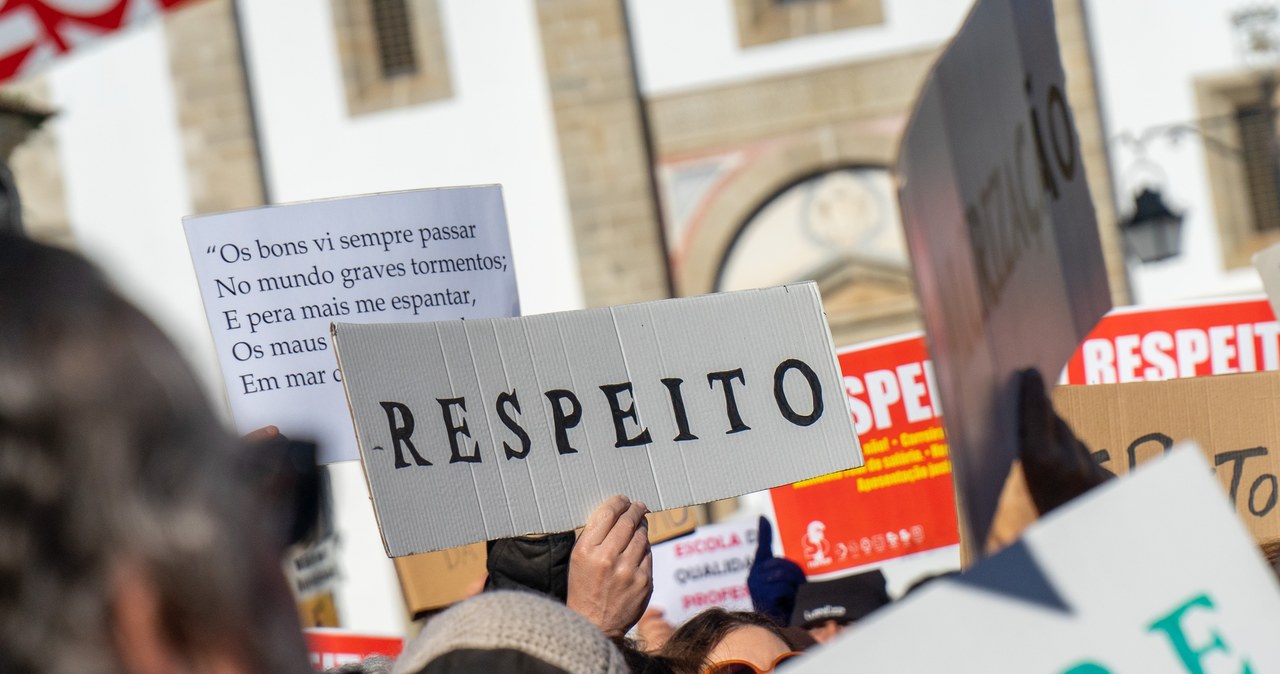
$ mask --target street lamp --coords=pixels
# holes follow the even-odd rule
[[[1174,212],[1167,206],[1159,189],[1144,188],[1136,197],[1134,211],[1120,222],[1128,252],[1143,263],[1157,262],[1180,255],[1183,214]]]

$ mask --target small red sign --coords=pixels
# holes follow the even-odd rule
[[[403,638],[361,634],[345,630],[322,628],[314,628],[304,630],[310,653],[311,663],[316,672],[346,664],[360,661],[372,655],[382,655],[392,658],[398,657],[403,648]]]

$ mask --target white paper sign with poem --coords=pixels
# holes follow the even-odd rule
[[[406,322],[519,315],[519,306],[500,186],[491,186],[408,191],[300,203],[186,218],[184,224],[235,423],[241,434],[271,424],[292,437],[317,441],[321,462],[357,459],[354,436],[328,334],[331,321]]]

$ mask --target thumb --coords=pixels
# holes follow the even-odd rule
[[[773,534],[772,527],[768,519],[764,516],[760,516],[758,525],[757,548],[755,558],[756,563],[773,558],[772,546]]]

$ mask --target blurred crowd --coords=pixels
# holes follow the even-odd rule
[[[270,429],[237,439],[224,428],[176,349],[149,320],[112,290],[95,269],[71,253],[9,236],[0,247],[0,673],[116,674],[302,672],[311,670],[293,601],[280,569],[287,547],[305,539],[315,518],[314,453]],[[653,565],[643,503],[618,495],[598,506],[581,532],[490,541],[485,591],[433,616],[394,662],[379,656],[332,672],[656,672],[736,674],[771,671],[830,641],[891,601],[879,571],[822,582],[810,582],[796,563],[773,555],[770,525],[761,518],[759,546],[748,580],[754,611],[705,610],[677,627],[647,607],[653,588]],[[1020,476],[1029,497],[1025,511],[997,520],[991,546],[1010,542],[1027,523],[1109,478],[1053,410],[1038,372],[1020,375]]]

